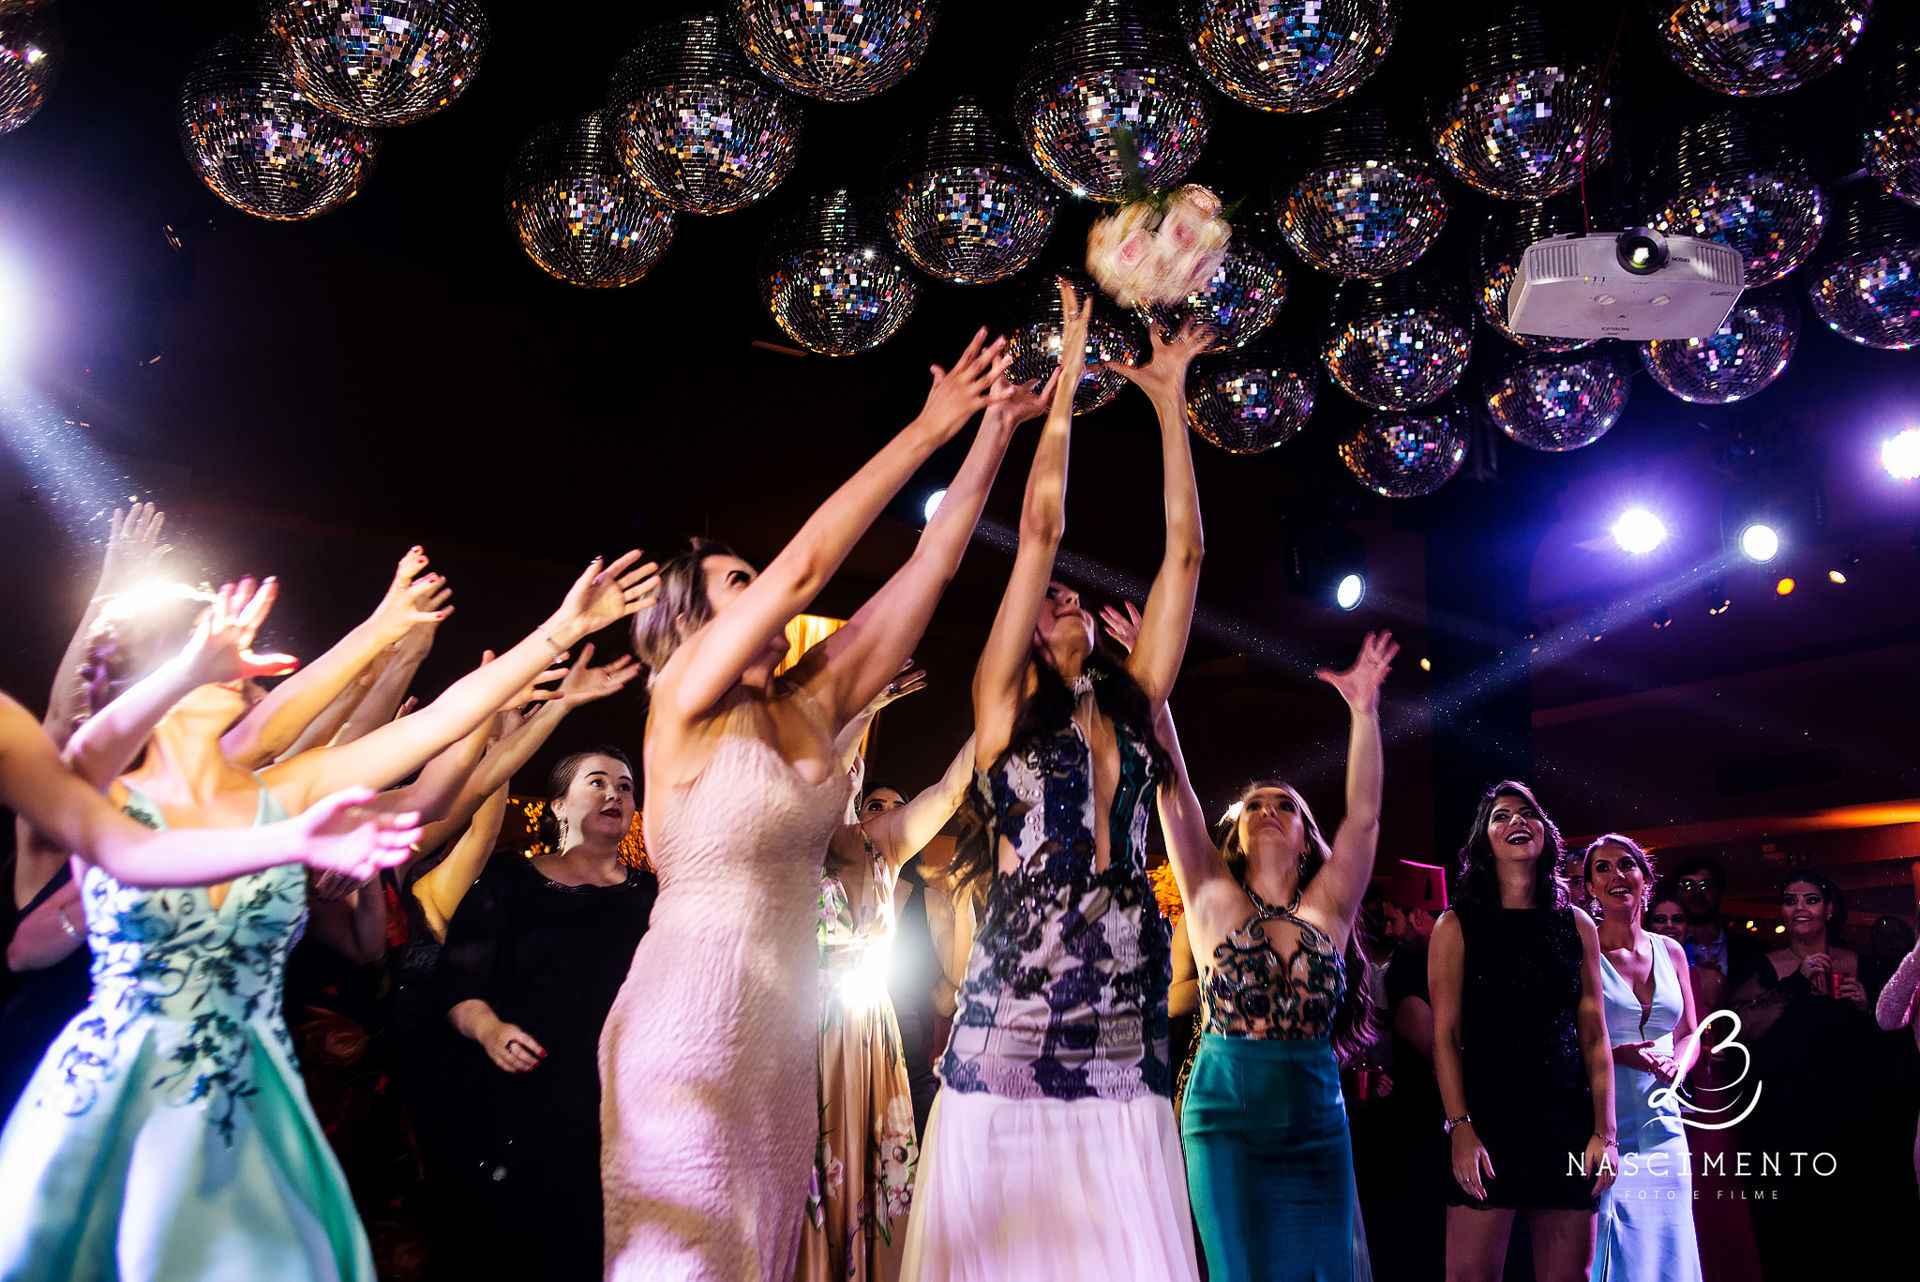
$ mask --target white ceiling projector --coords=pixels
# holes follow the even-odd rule
[[[1742,254],[1729,246],[1695,238],[1666,236],[1643,226],[1619,232],[1555,236],[1527,247],[1508,299],[1509,327],[1522,334],[1585,339],[1615,338],[1630,340],[1704,338],[1713,334],[1726,319],[1743,289]]]

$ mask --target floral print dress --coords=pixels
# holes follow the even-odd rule
[[[893,901],[895,872],[862,834],[870,870],[859,905],[852,904],[838,875],[822,875],[818,897],[820,982],[819,1135],[797,1277],[805,1282],[843,1278],[887,1282],[896,1277],[919,1153],[907,1066],[885,976],[896,924]]]
[[[286,959],[307,918],[307,877],[302,865],[289,864],[235,879],[217,905],[202,888],[146,890],[121,885],[97,866],[85,870],[82,896],[93,963],[90,1001],[53,1043],[0,1137],[0,1183],[10,1202],[0,1221],[0,1278],[56,1280],[104,1278],[182,1282],[324,1279],[371,1282],[375,1274],[367,1239],[339,1165],[308,1102],[281,1009]],[[152,828],[165,827],[158,809],[131,788],[126,812]],[[255,823],[278,822],[286,813],[263,788]]]

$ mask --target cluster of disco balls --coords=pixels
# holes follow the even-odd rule
[[[1081,297],[1093,296],[1093,308],[1085,346],[1083,370],[1072,401],[1075,415],[1099,408],[1114,399],[1125,380],[1121,375],[1106,367],[1106,362],[1134,366],[1146,360],[1146,346],[1132,318],[1113,306],[1083,273],[1072,270],[1064,274]],[[1045,379],[1060,363],[1064,325],[1057,284],[1050,278],[1028,289],[1017,310],[1015,323],[1006,328],[1007,352],[1012,358],[1006,377],[1019,384]]]
[[[56,23],[50,14],[34,11],[38,5],[16,3],[0,5],[0,137],[27,123],[45,104],[57,78],[62,55],[62,44]]]
[[[177,129],[191,166],[214,193],[243,212],[278,221],[311,218],[337,207],[360,191],[380,149],[376,129],[413,123],[449,105],[470,85],[487,46],[490,23],[476,0],[261,0],[262,24],[237,30],[199,54],[177,96]]]
[[[1869,122],[1864,139],[1869,167],[1888,194],[1920,209],[1920,33],[1889,43],[1869,67],[1867,99]]]

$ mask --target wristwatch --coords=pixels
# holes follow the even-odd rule
[[[1443,1131],[1450,1136],[1457,1127],[1470,1123],[1470,1115],[1463,1114],[1458,1117],[1446,1119],[1443,1123]]]

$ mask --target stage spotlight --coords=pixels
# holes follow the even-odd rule
[[[1419,661],[1419,665],[1422,670],[1427,672],[1431,672],[1432,666],[1430,658],[1423,657]]]
[[[1891,476],[1898,480],[1909,481],[1920,479],[1920,428],[1909,427],[1883,442],[1880,455],[1882,464]]]
[[[1652,551],[1664,541],[1667,531],[1662,521],[1650,511],[1636,507],[1625,512],[1613,524],[1611,533],[1618,546],[1630,554],[1643,555]]]
[[[933,518],[947,493],[945,487],[932,492],[926,500],[924,506],[924,517],[928,522]]]
[[[1366,588],[1364,577],[1357,573],[1348,573],[1339,580],[1335,592],[1335,603],[1340,609],[1351,611],[1359,605],[1364,597]]]
[[[1343,525],[1318,522],[1296,526],[1290,537],[1290,575],[1293,588],[1303,596],[1323,606],[1330,604],[1348,612],[1358,607],[1366,592],[1366,559],[1363,541],[1356,531]]]
[[[1783,598],[1791,595],[1797,586],[1796,581],[1790,577],[1783,577],[1777,581],[1775,588],[1776,595]]]
[[[1830,582],[1839,585],[1843,585],[1848,581],[1846,573],[1839,569],[1834,569],[1829,571],[1828,575]]]
[[[1709,607],[1708,611],[1711,616],[1717,616],[1725,613],[1731,606],[1731,601],[1718,584],[1710,584],[1706,589],[1706,595]]]
[[[1746,526],[1740,533],[1739,542],[1742,553],[1757,564],[1771,561],[1778,553],[1781,541],[1778,532],[1770,525],[1760,522],[1755,522]]]

